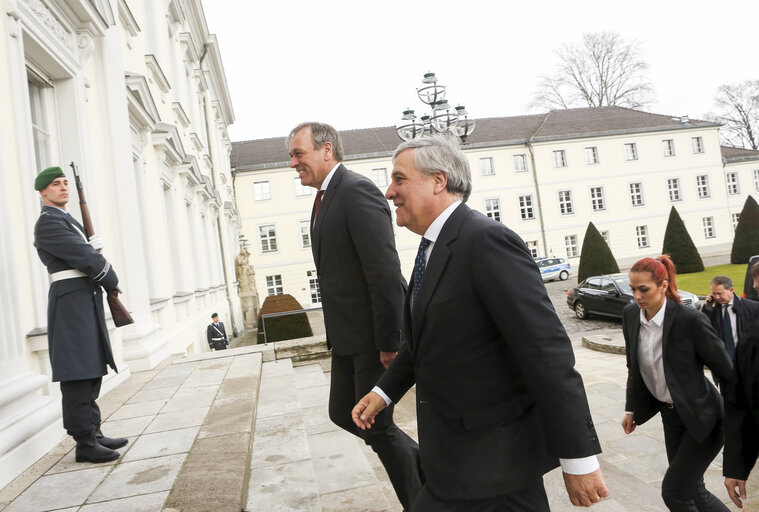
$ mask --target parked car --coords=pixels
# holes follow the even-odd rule
[[[587,278],[576,287],[568,291],[567,298],[567,304],[575,313],[578,318],[585,319],[592,314],[613,317],[621,317],[624,307],[628,304],[635,302],[629,282],[629,275],[620,273],[608,275],[594,276]],[[678,290],[683,303],[696,309],[700,308],[700,299],[692,293],[682,290]]]
[[[759,301],[759,294],[753,287],[753,280],[751,277],[749,272],[752,265],[759,261],[759,255],[755,255],[750,258],[746,269],[746,273],[744,283],[744,290],[743,297],[753,300]]]
[[[565,258],[559,257],[543,257],[534,259],[541,273],[542,278],[544,282],[550,281],[556,279],[564,280],[568,279],[571,274],[571,265]]]

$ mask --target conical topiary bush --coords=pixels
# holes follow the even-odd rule
[[[750,257],[754,255],[759,255],[759,205],[750,194],[746,200],[740,215],[738,224],[736,228],[731,254],[731,263],[736,264],[743,264],[748,263]]]
[[[674,205],[671,209],[668,222],[665,233],[662,250],[662,254],[668,254],[675,265],[678,274],[690,273],[703,271],[704,267],[702,259],[684,224]]]
[[[615,273],[619,272],[619,267],[608,245],[592,222],[589,222],[583,241],[577,278],[579,283],[590,276]]]

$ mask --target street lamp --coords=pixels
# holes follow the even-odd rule
[[[415,139],[435,132],[442,133],[448,132],[456,134],[463,142],[474,131],[475,125],[474,120],[468,118],[468,114],[464,106],[460,105],[455,107],[450,106],[446,97],[446,86],[438,84],[438,80],[434,73],[429,72],[424,75],[421,87],[416,90],[420,100],[432,109],[431,114],[426,114],[418,118],[412,109],[408,108],[403,112],[403,116],[396,126],[396,131],[399,137],[405,141]]]

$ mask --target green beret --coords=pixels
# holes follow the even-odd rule
[[[34,186],[35,190],[39,191],[45,188],[55,179],[59,177],[65,177],[65,174],[59,166],[53,166],[45,169],[39,173],[35,180]]]
[[[217,317],[218,315],[218,313],[213,313],[211,316],[211,318]]]

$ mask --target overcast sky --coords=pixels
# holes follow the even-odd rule
[[[698,117],[714,109],[713,100],[719,85],[759,78],[756,40],[759,0],[704,1],[700,0],[640,0],[633,2],[582,0],[547,0],[519,2],[488,0],[385,0],[376,3],[357,0],[324,0],[258,1],[203,0],[209,31],[217,35],[237,121],[228,128],[232,141],[285,136],[299,121],[314,120],[327,122],[341,130],[395,125],[407,105],[420,114],[428,109],[415,95],[424,73],[432,70],[447,87],[450,104],[464,104],[473,118],[537,113],[528,109],[541,75],[550,74],[556,67],[555,49],[563,43],[579,41],[583,32],[616,31],[624,38],[640,40],[657,101],[647,110],[666,115]]]

